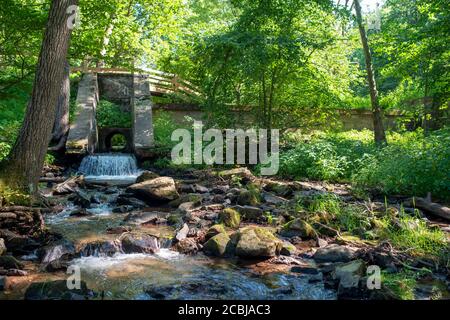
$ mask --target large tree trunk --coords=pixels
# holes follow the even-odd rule
[[[64,147],[69,129],[69,118],[70,96],[70,70],[69,63],[66,61],[65,65],[63,78],[57,103],[56,117],[53,128],[51,142],[55,145],[50,149],[56,151],[60,150]]]
[[[369,88],[372,108],[374,129],[375,142],[380,145],[386,143],[386,137],[384,128],[382,120],[383,120],[383,116],[381,108],[379,104],[377,87],[374,72],[372,61],[372,58],[365,29],[363,23],[360,2],[359,4],[359,0],[354,0],[355,9],[356,13],[356,18],[359,30],[364,53]]]
[[[77,4],[78,0],[53,0],[49,11],[48,20],[41,48],[33,89],[22,126],[18,137],[11,151],[7,161],[3,166],[0,173],[4,182],[11,187],[19,188],[34,195],[37,190],[37,185],[43,165],[53,126],[56,116],[56,108],[62,81],[64,77],[64,68],[67,56],[71,32],[68,22],[72,14],[66,12],[69,6]]]

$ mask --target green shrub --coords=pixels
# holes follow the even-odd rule
[[[156,145],[163,147],[170,147],[174,146],[177,142],[172,142],[171,139],[172,132],[181,127],[176,124],[168,112],[159,111],[154,117],[153,122],[154,138]]]
[[[130,128],[131,126],[131,113],[122,111],[119,105],[113,103],[105,100],[100,100],[97,106],[96,114],[97,124],[100,127],[107,127]]]

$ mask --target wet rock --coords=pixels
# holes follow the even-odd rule
[[[28,288],[25,293],[25,300],[86,300],[96,297],[93,291],[88,289],[86,283],[82,280],[80,284],[80,289],[69,289],[66,280],[55,280],[57,281],[45,282],[40,282],[32,283]]]
[[[175,238],[176,241],[180,241],[186,239],[189,232],[189,227],[185,222],[181,229],[177,231]]]
[[[125,205],[132,206],[137,209],[146,207],[147,206],[145,202],[133,197],[126,196],[125,194],[124,194],[117,197],[116,202],[119,205]]]
[[[70,264],[69,261],[65,260],[55,260],[45,265],[45,270],[48,272],[53,272],[66,271]]]
[[[298,218],[291,221],[284,225],[280,232],[281,235],[287,237],[300,237],[303,239],[307,239],[316,238],[316,233],[313,227],[308,223]]]
[[[44,247],[38,251],[38,255],[40,258],[42,264],[47,264],[53,261],[63,259],[68,259],[75,255],[75,248],[74,244],[70,241],[64,239],[48,245]]]
[[[244,206],[237,205],[235,206],[229,207],[237,211],[242,216],[244,220],[250,221],[257,222],[263,217],[263,211],[261,208],[252,206]]]
[[[240,205],[246,205],[255,206],[259,204],[259,200],[256,195],[252,192],[247,190],[244,190],[240,192],[237,198],[237,203]]]
[[[3,238],[0,238],[0,256],[6,253],[7,249]]]
[[[112,210],[113,213],[125,213],[130,212],[134,210],[134,206],[130,205],[122,205],[117,207]]]
[[[317,249],[317,250],[313,256],[314,260],[321,262],[348,262],[352,260],[355,255],[356,251],[355,249],[347,246],[343,246],[335,244],[332,244],[325,247]]]
[[[12,256],[0,256],[0,268],[7,269],[23,269],[24,267],[23,263],[22,263]]]
[[[136,180],[136,183],[140,183],[146,181],[154,179],[159,177],[159,175],[151,171],[145,171],[141,173],[142,174],[138,176]]]
[[[93,194],[90,199],[90,202],[94,204],[100,204],[102,203],[101,198],[98,194]]]
[[[281,255],[288,256],[295,255],[295,254],[297,251],[296,247],[292,244],[290,242],[284,241],[281,249],[280,252]]]
[[[221,224],[218,224],[214,225],[208,229],[205,235],[205,240],[207,240],[218,234],[222,233],[226,233],[226,231],[223,225]]]
[[[153,200],[160,201],[165,201],[167,202],[178,198],[179,196],[178,192],[177,192],[173,178],[167,177],[161,177],[149,180],[129,186],[127,190],[132,192],[138,197],[145,201],[149,201]]]
[[[204,245],[204,251],[208,254],[215,256],[220,257],[231,255],[233,254],[234,250],[234,246],[229,236],[225,233],[220,233],[210,238]]]
[[[112,256],[118,253],[122,253],[121,240],[107,240],[105,241],[101,240],[94,242],[88,243],[83,246],[80,251],[81,256],[90,256],[99,257]]]
[[[158,239],[152,236],[144,234],[137,234],[129,233],[121,236],[120,241],[121,239],[122,249],[124,253],[156,253],[159,249],[159,244]]]
[[[138,225],[143,224],[150,223],[152,220],[153,222],[155,218],[165,218],[169,215],[168,214],[163,212],[142,212],[138,211],[140,212],[132,212],[126,215],[124,219],[124,223],[125,222]]]
[[[219,214],[219,218],[220,222],[227,226],[231,228],[238,228],[240,224],[240,213],[235,210],[231,208],[226,208],[221,212]]]
[[[107,233],[112,234],[120,234],[131,231],[132,230],[131,227],[123,226],[119,226],[117,227],[113,227],[106,229]]]
[[[186,254],[191,255],[197,253],[201,248],[201,246],[192,238],[186,238],[179,241],[175,244],[175,249],[179,252],[183,254]]]
[[[299,265],[297,266],[293,266],[290,271],[296,273],[307,274],[311,275],[315,275],[320,273],[319,269],[316,266],[312,265]]]
[[[337,266],[333,274],[333,278],[339,281],[338,292],[338,299],[346,299],[359,298],[361,295],[361,291],[359,286],[361,278],[363,277],[365,269],[365,263],[361,260],[356,260],[345,264]]]
[[[23,254],[27,254],[40,246],[40,244],[34,240],[26,236],[20,235],[12,231],[4,229],[0,229],[0,238],[4,238],[4,243],[10,252],[20,255]]]
[[[88,194],[80,190],[78,190],[75,194],[73,200],[74,204],[81,207],[86,209],[91,207],[91,199]]]
[[[245,258],[265,258],[272,257],[279,253],[281,249],[282,245],[282,241],[275,237],[272,232],[266,229],[259,227],[247,227],[241,229],[237,232],[236,239],[237,237],[236,254],[237,256]]]
[[[89,212],[85,209],[83,208],[79,208],[81,209],[76,209],[72,211],[69,215],[72,217],[85,217],[92,216],[93,214]]]

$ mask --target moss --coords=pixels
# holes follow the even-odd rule
[[[211,238],[218,234],[222,233],[226,233],[226,231],[223,225],[221,224],[217,224],[212,226],[207,230],[205,237],[206,239],[210,239]]]
[[[236,210],[229,208],[225,208],[219,215],[219,220],[226,226],[232,228],[238,228],[241,220],[240,215]]]
[[[245,191],[241,191],[237,199],[238,204],[243,205],[248,205],[255,206],[259,204],[261,202],[260,201],[255,193],[256,192],[254,192],[247,190],[243,190]]]
[[[282,228],[280,232],[283,236],[291,237],[298,236],[302,238],[316,238],[317,234],[315,230],[310,224],[305,221],[301,219],[297,218],[285,224]]]
[[[233,253],[233,249],[234,247],[232,242],[229,236],[225,233],[220,233],[210,238],[204,245],[204,251],[215,256],[220,256],[218,257],[230,255]]]

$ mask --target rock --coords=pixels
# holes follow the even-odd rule
[[[189,227],[185,222],[183,226],[180,230],[177,231],[175,238],[176,241],[180,241],[185,239],[187,236],[189,232]]]
[[[250,170],[245,167],[241,167],[243,168],[237,168],[229,170],[220,171],[219,174],[219,176],[226,178],[230,178],[233,176],[239,177],[242,178],[246,178],[252,180],[254,179],[254,175],[252,174]]]
[[[90,202],[96,204],[101,204],[102,202],[100,196],[97,194],[93,194],[90,199]]]
[[[248,205],[255,206],[259,204],[259,200],[256,195],[252,192],[248,190],[245,190],[241,191],[237,198],[237,203],[240,205]]]
[[[122,253],[121,240],[99,240],[86,244],[81,248],[80,253],[81,255],[87,257],[87,256],[102,257],[112,256],[118,253]]]
[[[169,204],[170,206],[175,208],[180,206],[182,204],[187,202],[192,203],[195,205],[200,205],[202,201],[202,196],[198,194],[192,193],[188,194],[184,194],[182,195],[178,198],[174,200],[169,202]]]
[[[9,230],[4,229],[0,229],[0,238],[3,238],[4,243],[9,251],[15,254],[27,254],[35,249],[40,247],[40,244],[30,238],[26,236],[22,236],[16,233]]]
[[[250,221],[257,222],[263,217],[263,210],[260,208],[252,206],[244,206],[237,205],[235,206],[229,207],[237,211],[242,216],[244,220]]]
[[[167,217],[168,213],[158,212],[149,212],[145,211],[147,212],[132,212],[126,215],[123,221],[129,223],[137,225],[149,223],[149,222],[154,221],[155,218],[163,218]]]
[[[209,193],[209,189],[204,186],[202,186],[200,185],[196,184],[193,186],[195,190],[195,192],[202,194],[205,193]]]
[[[121,236],[120,238],[122,246],[122,250],[126,253],[156,253],[159,249],[159,244],[158,239],[152,236],[147,235],[143,234],[138,234],[128,233]]]
[[[74,244],[70,241],[62,239],[64,240],[59,240],[53,243],[46,246],[39,250],[38,255],[40,258],[42,264],[47,264],[53,261],[63,259],[68,259],[75,255],[75,248]]]
[[[121,234],[126,232],[130,232],[132,230],[131,227],[123,226],[120,226],[116,227],[111,227],[106,230],[108,234]]]
[[[70,264],[69,265],[69,261],[63,260],[55,260],[45,265],[45,270],[48,272],[53,272],[66,271]]]
[[[117,207],[112,210],[113,213],[126,213],[132,211],[134,208],[134,206],[130,205],[122,205]]]
[[[280,235],[287,237],[300,237],[303,239],[307,239],[316,238],[317,236],[315,231],[313,227],[308,223],[298,218],[291,221],[284,225],[280,231]]]
[[[179,205],[178,209],[181,213],[185,214],[191,210],[195,208],[195,203],[193,202],[184,202]]]
[[[0,292],[4,291],[5,290],[6,282],[6,277],[2,276],[0,276]]]
[[[78,188],[78,184],[82,184],[83,182],[83,178],[81,177],[73,177],[61,183],[54,186],[52,191],[54,195],[61,195],[65,194],[74,193],[76,192]]]
[[[241,229],[237,232],[237,236],[236,255],[240,257],[247,258],[265,258],[272,257],[279,253],[282,247],[282,241],[275,237],[272,232],[266,229],[259,227],[248,227]]]
[[[128,205],[138,209],[143,208],[147,206],[145,202],[133,197],[130,197],[123,194],[124,195],[119,195],[116,200],[116,203],[119,205]]]
[[[88,194],[80,190],[78,190],[75,194],[73,202],[74,202],[74,204],[86,209],[91,207],[91,199]]]
[[[81,209],[76,209],[72,211],[69,215],[72,217],[83,217],[92,216],[93,214],[89,212],[85,209],[83,208],[79,208]]]
[[[352,260],[355,255],[356,250],[352,248],[347,246],[343,246],[335,244],[332,244],[318,249],[313,256],[314,260],[321,262],[348,262]]]
[[[154,179],[159,177],[159,175],[151,171],[144,171],[137,177],[136,182],[136,183],[140,183],[146,181]]]
[[[155,200],[158,201],[170,201],[178,198],[179,195],[176,189],[174,180],[169,177],[160,177],[154,179],[134,184],[128,187],[127,190],[133,193],[138,197],[145,201]]]
[[[291,195],[293,191],[289,185],[285,183],[276,181],[270,181],[265,185],[264,190],[275,193],[278,196],[285,197]]]
[[[80,284],[80,289],[69,289],[66,280],[55,280],[57,281],[45,282],[36,282],[31,284],[26,291],[24,299],[27,300],[87,300],[96,296],[93,291],[88,289],[86,283],[82,280]]]
[[[177,214],[172,214],[167,217],[167,223],[172,226],[177,225],[181,225],[183,222],[183,220],[181,216]]]
[[[292,244],[290,242],[284,241],[280,252],[281,255],[288,256],[295,255],[295,254],[297,251],[296,247]]]
[[[185,238],[175,244],[175,248],[177,251],[183,254],[189,254],[189,255],[197,253],[201,248],[193,238]]]
[[[269,193],[264,193],[263,196],[264,201],[268,204],[274,205],[278,205],[286,203],[288,200],[279,196],[274,195]]]
[[[226,233],[226,231],[223,225],[221,224],[217,224],[215,225],[214,225],[208,229],[205,235],[205,240],[207,240],[213,237],[218,234],[222,233]]]
[[[225,186],[215,186],[211,191],[211,193],[216,194],[220,194],[222,195],[227,193],[227,191],[231,188],[227,185],[223,185]]]
[[[361,260],[357,260],[338,266],[337,266],[333,274],[333,278],[339,281],[338,292],[338,299],[346,299],[359,298],[361,294],[359,286],[360,280],[364,275],[365,269],[365,263]]]
[[[189,184],[181,184],[180,186],[179,184],[178,190],[183,193],[195,193],[195,189],[193,185]]]
[[[208,254],[215,256],[220,257],[231,255],[233,254],[234,250],[234,246],[229,236],[225,233],[219,233],[209,239],[204,245],[204,251]]]
[[[3,238],[0,238],[0,256],[6,253],[7,249]]]
[[[224,195],[220,194],[217,194],[213,196],[211,200],[214,203],[223,203],[227,201],[227,200]]]
[[[312,266],[305,266],[301,265],[303,266],[293,266],[290,271],[296,273],[306,274],[315,275],[320,273],[319,271],[316,267]]]
[[[238,228],[240,224],[240,213],[235,210],[230,208],[226,208],[221,212],[219,214],[219,219],[224,225],[229,227],[232,228]]]
[[[22,263],[12,256],[0,256],[0,268],[7,269],[23,269],[24,267],[24,265]]]

